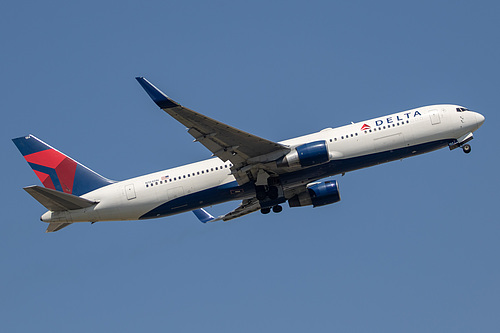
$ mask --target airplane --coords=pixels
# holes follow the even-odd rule
[[[447,147],[451,150],[462,148],[463,152],[470,153],[473,134],[485,121],[484,116],[459,105],[442,104],[421,107],[335,128],[326,128],[318,132],[278,142],[274,142],[237,129],[180,105],[143,77],[136,77],[138,82],[157,106],[185,126],[189,134],[212,153],[213,158],[121,181],[114,181],[100,175],[32,135],[16,138],[12,140],[44,186],[33,185],[23,188],[49,211],[40,216],[41,221],[49,223],[46,232],[55,232],[77,222],[95,222],[151,219],[192,211],[201,222],[229,221],[259,210],[264,214],[281,212],[283,203],[288,202],[289,207],[324,206],[340,201],[338,181],[322,179],[356,170],[418,155]],[[240,205],[232,211],[215,218],[204,208],[233,200],[241,200]]]

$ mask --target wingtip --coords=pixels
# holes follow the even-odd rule
[[[169,98],[169,97],[151,83],[144,77],[139,76],[135,78],[142,87],[155,103],[162,109],[166,109],[178,106],[180,105]]]

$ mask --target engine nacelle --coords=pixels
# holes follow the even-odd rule
[[[326,141],[322,140],[304,144],[299,146],[294,149],[289,153],[276,162],[278,167],[289,167],[296,166],[307,167],[324,163],[328,162],[330,159],[330,155],[328,151],[328,147]]]
[[[289,199],[288,202],[290,207],[298,207],[312,205],[316,207],[330,204],[335,203],[341,200],[337,180],[327,181],[313,184],[307,187],[307,191],[301,193]]]

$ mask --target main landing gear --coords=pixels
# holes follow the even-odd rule
[[[466,144],[462,146],[463,151],[464,153],[469,154],[471,151],[471,146],[468,144]]]
[[[283,209],[284,208],[280,205],[276,205],[272,207],[272,211],[275,213],[278,213],[282,211]],[[261,211],[262,214],[266,214],[270,213],[271,209],[271,207],[265,207],[267,208],[262,208]]]
[[[275,214],[280,212],[284,209],[280,204],[286,201],[284,197],[279,178],[277,177],[269,177],[267,180],[267,185],[256,185],[255,187],[256,197],[259,201],[261,206],[261,214],[269,214],[272,210]]]
[[[267,198],[274,200],[278,198],[279,194],[278,188],[275,186],[256,186],[256,196],[259,201],[265,200]]]

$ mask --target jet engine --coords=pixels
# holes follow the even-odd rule
[[[341,200],[338,187],[338,182],[335,180],[331,181],[327,181],[319,183],[314,183],[307,186],[307,190],[296,195],[288,200],[289,206],[292,207],[298,207],[312,205],[316,207],[330,204],[335,203]]]
[[[277,167],[291,167],[296,166],[307,167],[328,162],[330,159],[330,155],[328,151],[328,147],[326,141],[322,140],[299,145],[295,148],[289,153],[277,161]]]

